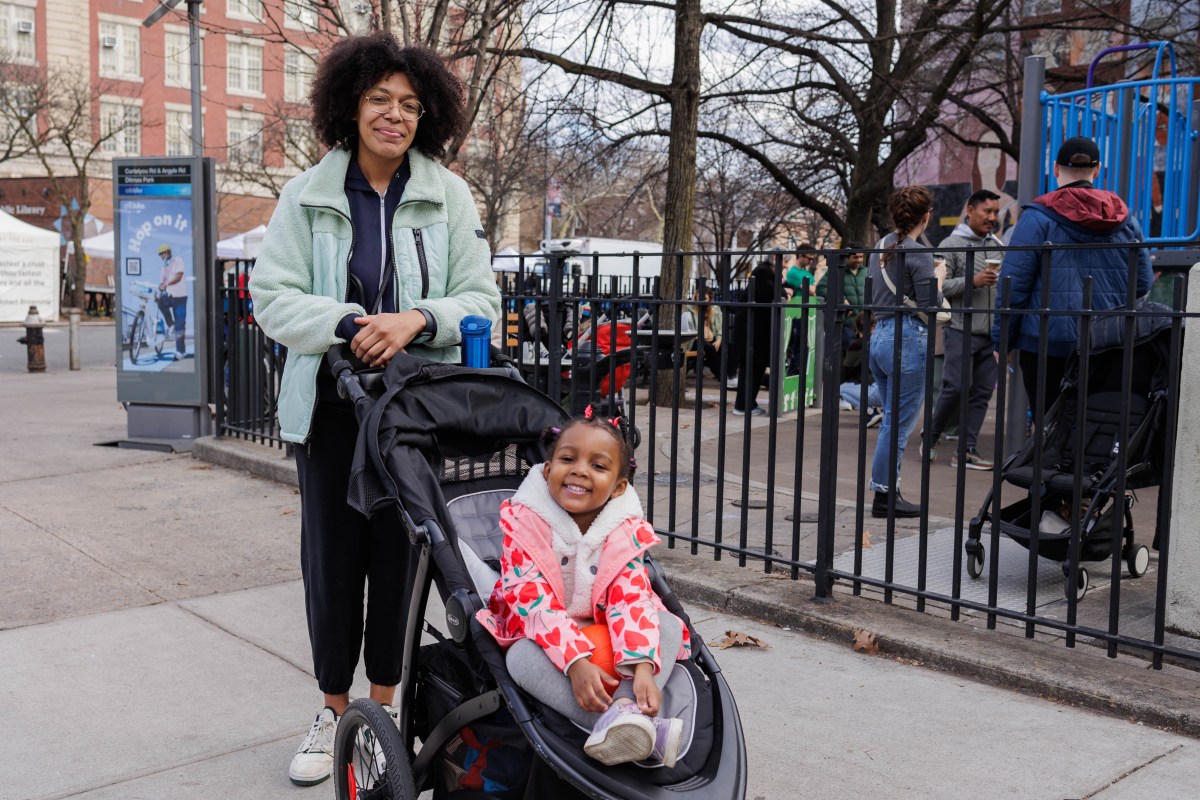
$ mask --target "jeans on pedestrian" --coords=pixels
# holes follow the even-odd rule
[[[931,429],[931,441],[936,441],[957,418],[961,393],[964,382],[969,386],[966,428],[961,434],[966,451],[975,449],[979,432],[982,427],[996,383],[997,363],[990,335],[975,334],[965,337],[962,331],[947,328],[944,332],[945,359],[940,393],[934,408]],[[964,340],[971,349],[968,358],[968,373],[963,377],[961,367]]]
[[[924,378],[928,339],[927,325],[909,314],[902,314],[897,317],[886,318],[877,322],[871,337],[869,365],[882,402],[882,419],[872,464],[871,491],[886,492],[899,485],[901,464],[907,440],[913,431],[924,396],[925,382]],[[897,451],[894,463],[889,460],[890,441],[897,436]],[[895,372],[894,355],[896,346],[900,347],[899,372]],[[893,404],[898,390],[898,408]]]
[[[854,411],[860,408],[861,384],[853,382],[845,382],[840,385],[839,389],[841,399],[849,403]],[[880,408],[883,404],[876,384],[872,383],[868,385],[867,400],[868,408]]]

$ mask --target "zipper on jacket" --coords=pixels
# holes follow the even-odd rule
[[[385,293],[385,280],[387,273],[387,252],[390,241],[390,230],[386,219],[385,194],[379,193],[379,219],[381,254],[380,269],[378,284],[378,293],[374,307],[380,313],[384,313]]]
[[[415,227],[413,231],[416,247],[421,275],[421,298],[424,299],[428,297],[429,287],[429,270],[426,257],[421,229]]]

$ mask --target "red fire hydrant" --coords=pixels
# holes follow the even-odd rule
[[[29,372],[44,372],[46,368],[44,341],[44,324],[40,317],[36,306],[30,306],[28,314],[24,322],[26,330],[26,335],[18,339],[18,343],[27,345],[27,368]]]

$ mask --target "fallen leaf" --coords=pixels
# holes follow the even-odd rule
[[[864,530],[862,533],[862,548],[867,549],[873,547],[871,540],[871,535],[870,531]]]
[[[852,647],[853,650],[863,652],[869,655],[877,655],[879,648],[877,638],[874,633],[864,629],[859,629],[855,631]]]
[[[766,649],[770,649],[770,645],[758,638],[738,631],[731,630],[727,630],[724,639],[711,642],[708,644],[722,650],[732,647],[739,646],[751,646]]]
[[[284,509],[280,511],[280,515],[289,515],[293,513],[294,513],[294,509]]]

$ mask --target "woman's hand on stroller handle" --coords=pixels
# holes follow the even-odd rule
[[[607,674],[585,657],[577,660],[568,667],[567,674],[571,682],[574,695],[581,709],[601,714],[608,709],[612,702],[612,696],[606,687],[616,688],[619,684],[619,680]]]
[[[358,332],[350,342],[350,348],[357,357],[370,367],[384,367],[396,353],[402,351],[418,336],[425,330],[425,315],[415,309],[402,312],[361,316],[354,319],[354,323],[361,326]]]

